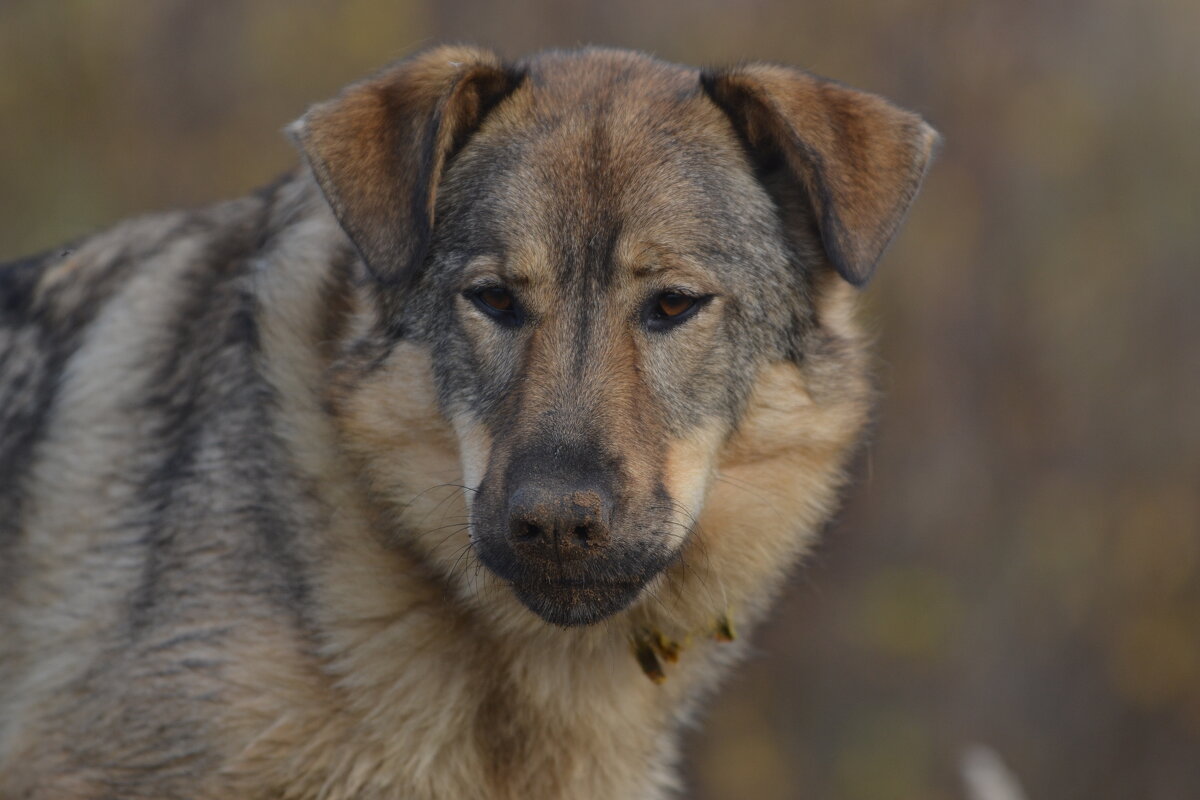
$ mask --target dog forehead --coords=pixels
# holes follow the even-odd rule
[[[726,118],[701,92],[696,71],[621,50],[542,55],[530,68],[527,82],[490,116],[451,169],[442,193],[446,203],[441,220],[458,229],[457,238],[473,239],[469,250],[537,251],[546,260],[579,269],[582,261],[635,267],[640,253],[712,254],[730,248],[734,233],[745,231],[750,220],[772,219],[770,207]],[[741,260],[727,252],[729,262]]]
[[[712,165],[740,159],[741,147],[724,114],[702,93],[698,71],[625,51],[589,50],[578,53],[550,54],[534,62],[526,81],[496,117],[507,124],[508,134],[529,144],[526,155],[530,160],[548,162],[559,184],[566,178],[585,178],[598,185],[635,177],[668,178],[672,167],[697,166],[704,160]],[[641,184],[618,184],[624,194],[638,188]]]
[[[618,188],[624,196],[646,185],[629,182],[634,177],[670,180],[673,168],[707,166],[718,170],[746,162],[744,151],[725,114],[703,94],[697,70],[622,50],[587,49],[582,51],[542,53],[524,64],[525,80],[484,121],[468,149],[482,158],[470,159],[473,171],[482,167],[495,175],[512,174],[526,186],[560,187],[564,190]]]

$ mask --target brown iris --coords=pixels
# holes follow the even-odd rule
[[[482,289],[477,296],[483,303],[492,309],[502,312],[507,312],[513,310],[514,302],[512,294],[505,289],[494,287]]]
[[[657,309],[664,318],[673,318],[685,313],[695,305],[696,298],[682,294],[669,292],[661,295],[657,298]]]
[[[493,285],[470,289],[463,292],[463,296],[482,312],[500,325],[507,328],[516,328],[524,323],[524,314],[517,299],[512,292],[505,288]]]

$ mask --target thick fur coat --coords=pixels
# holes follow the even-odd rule
[[[266,190],[204,210],[135,219],[62,250],[0,268],[0,798],[521,798],[659,798],[673,794],[678,730],[742,649],[745,636],[833,510],[871,405],[866,348],[853,318],[853,302],[916,192],[936,137],[920,119],[877,98],[782,67],[758,65],[705,73],[617,50],[541,54],[513,66],[480,49],[439,47],[413,56],[312,110],[290,130],[305,164]]]

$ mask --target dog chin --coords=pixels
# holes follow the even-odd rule
[[[645,585],[646,581],[609,582],[562,581],[543,581],[535,583],[511,583],[517,597],[528,609],[548,623],[563,627],[574,627],[595,624],[623,610],[633,603]]]
[[[614,552],[592,563],[569,562],[551,563],[521,559],[501,537],[484,533],[473,542],[480,562],[499,579],[509,585],[519,602],[547,623],[563,627],[585,626],[597,623],[624,610],[633,604],[646,586],[666,569],[679,555],[678,550],[656,549],[644,546],[631,552]]]

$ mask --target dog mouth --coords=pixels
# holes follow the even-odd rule
[[[517,599],[529,610],[549,624],[565,627],[573,627],[595,624],[626,609],[635,602],[646,585],[671,562],[673,554],[655,552],[652,557],[640,552],[637,557],[611,558],[589,565],[575,564],[531,563],[516,556],[511,549],[493,539],[484,538],[476,542],[477,553],[484,566],[510,586]]]
[[[549,623],[565,627],[583,626],[596,623],[623,610],[633,603],[649,579],[611,580],[597,580],[586,578],[544,578],[540,580],[514,580],[509,582],[517,598],[531,611]]]
[[[549,474],[541,460],[504,482],[490,482],[485,478],[471,504],[471,539],[478,560],[494,575],[509,585],[518,601],[548,624],[566,627],[595,624],[630,607],[644,589],[678,554],[681,538],[671,534],[670,501],[656,497],[632,502],[611,489],[615,479],[603,474]]]

